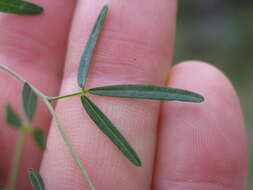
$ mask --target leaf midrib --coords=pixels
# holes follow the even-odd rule
[[[135,154],[133,153],[132,152],[127,149],[129,148],[125,148],[129,146],[125,145],[126,144],[121,141],[117,139],[119,138],[116,134],[115,135],[113,130],[111,130],[114,137],[116,137],[117,141],[119,141],[120,144],[124,146],[121,146],[124,148],[125,152],[128,152],[132,160],[132,161],[136,161],[136,160],[135,156],[132,156],[132,154]],[[94,110],[93,105],[88,102],[88,106],[89,104],[91,108],[96,114],[95,108]],[[106,125],[106,122],[102,120],[99,114],[97,114],[99,119]],[[112,122],[111,124],[113,125]]]

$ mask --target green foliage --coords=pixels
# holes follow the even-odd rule
[[[83,106],[88,114],[91,118],[96,124],[103,133],[111,139],[111,140],[119,149],[130,161],[137,166],[141,166],[141,162],[138,156],[134,150],[129,144],[125,138],[121,134],[114,125],[107,117],[88,97],[82,95],[81,99]]]
[[[139,166],[143,165],[138,155],[125,138],[114,125],[110,120],[86,95],[88,93],[103,96],[109,96],[125,98],[134,98],[160,100],[172,100],[190,102],[200,102],[204,101],[204,97],[197,93],[186,90],[173,88],[162,86],[146,84],[136,84],[118,85],[90,88],[92,89],[85,89],[85,85],[88,75],[88,71],[91,63],[93,52],[102,29],[108,9],[106,4],[101,11],[97,19],[89,38],[82,56],[78,70],[77,81],[78,86],[81,88],[81,91],[57,97],[49,97],[45,95],[19,75],[3,65],[0,65],[0,69],[4,70],[24,83],[22,95],[22,102],[24,114],[26,118],[25,122],[22,122],[10,105],[6,105],[6,122],[13,127],[24,129],[19,131],[22,138],[17,147],[17,155],[15,159],[15,167],[12,169],[13,173],[11,174],[12,180],[9,190],[13,190],[15,187],[17,172],[22,150],[25,135],[27,131],[32,133],[34,139],[38,146],[43,150],[45,149],[45,137],[43,131],[40,129],[31,128],[31,123],[37,108],[37,96],[39,96],[46,105],[56,124],[72,157],[78,166],[83,177],[87,182],[91,190],[95,189],[77,154],[75,152],[62,127],[55,111],[50,102],[56,100],[74,96],[81,96],[81,102],[88,115],[94,122],[97,126],[117,147],[134,165]],[[35,5],[19,0],[0,0],[0,11],[19,14],[38,14],[43,9]],[[41,177],[34,169],[29,169],[28,173],[34,190],[44,190],[45,186]]]
[[[28,175],[30,179],[32,186],[34,190],[45,190],[45,186],[42,178],[40,175],[35,169],[31,168],[29,169],[28,170]]]
[[[100,87],[89,89],[89,92],[92,94],[104,96],[111,96],[115,97],[132,98],[148,99],[161,100],[173,100],[191,102],[200,102],[204,101],[204,97],[196,93],[190,91],[163,86],[144,84],[140,84],[134,85],[128,84],[126,85],[117,85]]]
[[[93,54],[94,49],[96,45],[97,40],[101,31],[101,29],[104,23],[105,17],[108,11],[108,7],[106,4],[101,11],[94,26],[92,31],[90,35],[84,51],[83,55],[82,55],[78,71],[77,80],[79,87],[82,88],[86,85],[85,84],[88,74],[89,67],[91,63],[91,59]]]
[[[37,105],[37,96],[35,92],[33,90],[28,83],[25,83],[23,87],[22,96],[22,100],[23,110],[26,117],[29,122],[31,122],[36,111]]]
[[[7,104],[5,108],[5,119],[6,123],[15,128],[21,128],[22,126],[22,122],[18,115],[11,106],[10,104]]]
[[[25,15],[34,15],[39,14],[43,12],[43,8],[35,4],[20,0],[0,0],[0,12],[11,13]]]
[[[136,84],[118,85],[99,87],[93,88],[88,90],[84,88],[88,76],[88,72],[91,62],[91,60],[96,43],[100,33],[108,10],[108,6],[104,6],[99,15],[96,22],[90,35],[84,51],[82,55],[78,71],[77,79],[77,83],[82,90],[81,94],[79,92],[57,97],[49,98],[49,100],[56,100],[77,95],[81,95],[81,101],[86,111],[90,117],[96,124],[105,135],[109,137],[112,142],[120,149],[125,156],[137,166],[141,166],[141,162],[138,156],[134,150],[123,136],[117,129],[105,114],[92,102],[86,96],[87,92],[95,95],[108,96],[127,98],[153,99],[156,100],[173,100],[189,102],[204,102],[204,97],[197,93],[186,90],[173,88],[162,86],[146,84]]]

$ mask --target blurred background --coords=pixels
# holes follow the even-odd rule
[[[177,35],[175,51],[174,64],[182,61],[191,59],[198,60],[202,60],[213,64],[224,72],[230,79],[234,85],[239,95],[244,112],[247,129],[250,156],[249,171],[248,189],[253,190],[253,0],[247,0],[240,1],[236,0],[210,0],[192,0],[190,1],[179,1],[179,5],[177,27]]]

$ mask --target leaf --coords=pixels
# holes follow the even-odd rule
[[[11,126],[15,128],[19,128],[22,127],[22,122],[18,115],[11,106],[10,104],[7,104],[5,108],[5,119],[8,125],[9,124]]]
[[[42,129],[39,129],[35,128],[34,130],[33,128],[32,134],[36,143],[42,151],[44,151],[46,147],[45,138],[45,137],[44,133]]]
[[[22,96],[23,109],[26,117],[29,122],[31,122],[36,111],[37,103],[37,96],[34,92],[33,90],[28,83],[25,83],[23,87]]]
[[[0,186],[0,190],[4,190],[4,188],[1,184]]]
[[[131,162],[137,166],[141,166],[141,162],[138,156],[134,150],[129,144],[127,141],[121,134],[114,125],[100,109],[90,100],[85,96],[81,96],[81,99],[83,106],[90,117],[97,125],[102,132],[110,138],[110,139],[119,149]]]
[[[100,87],[89,89],[89,92],[92,94],[104,96],[109,96],[127,98],[151,99],[158,100],[173,100],[189,102],[200,102],[204,101],[204,97],[199,94],[190,91],[163,86],[144,84],[137,84],[135,85],[131,84],[127,84],[125,85],[117,85]]]
[[[108,11],[108,7],[106,4],[101,11],[97,19],[92,31],[90,35],[87,43],[83,54],[82,55],[78,71],[77,81],[80,88],[82,88],[86,85],[85,84],[87,78],[89,67],[91,63],[91,60],[94,49],[96,45],[97,40],[101,31],[106,15]]]
[[[35,4],[20,0],[0,0],[0,12],[12,13],[16,14],[27,15],[32,15],[39,14],[43,12],[43,8]]]
[[[28,173],[32,186],[34,190],[44,190],[45,188],[45,187],[42,177],[40,175],[35,169],[31,168],[29,170],[28,168]]]

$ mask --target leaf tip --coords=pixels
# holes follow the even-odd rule
[[[137,160],[133,162],[135,166],[140,167],[142,167],[142,163],[140,159],[137,159]]]
[[[102,10],[104,11],[102,12],[108,13],[106,12],[110,9],[109,8],[108,4],[106,4],[104,5]]]
[[[43,190],[45,189],[45,185],[43,180],[39,173],[40,172],[38,172],[34,169],[33,168],[29,168],[28,171],[28,175],[30,179],[32,186],[34,190]]]
[[[198,95],[197,93],[198,97],[196,101],[198,103],[204,102],[205,100],[204,96],[203,96],[199,94]]]
[[[28,173],[29,175],[34,172],[34,169],[33,168],[29,168],[28,171]]]
[[[34,8],[34,10],[29,14],[34,15],[38,15],[43,13],[44,12],[44,8],[38,5],[35,5]]]
[[[44,8],[39,6],[38,5],[37,14],[40,14],[44,12]]]
[[[200,101],[200,102],[204,102],[205,100],[204,96],[201,96]]]

